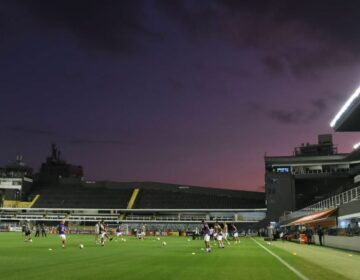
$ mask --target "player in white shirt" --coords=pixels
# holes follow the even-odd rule
[[[96,244],[99,244],[100,226],[100,222],[99,222],[95,224],[95,240]]]
[[[141,228],[138,232],[137,235],[138,239],[143,240],[144,240],[144,239],[146,235],[146,227],[144,223],[143,225],[142,223]]]
[[[219,248],[224,248],[223,239],[223,234],[221,226],[216,222],[214,228],[214,230],[216,234],[216,242]]]
[[[30,221],[26,221],[24,229],[25,238],[25,242],[32,242],[31,233],[31,226]]]
[[[211,252],[210,237],[210,229],[207,223],[204,220],[202,221],[203,225],[203,230],[204,238],[205,248],[206,252]]]
[[[229,236],[228,232],[228,228],[227,223],[224,223],[223,228],[223,239],[228,243],[226,244],[230,245],[230,242],[228,240],[228,236]]]
[[[99,225],[99,234],[100,236],[101,246],[104,246],[105,244],[105,239],[112,241],[113,238],[111,237],[109,237],[108,233],[107,233],[104,221],[101,221]]]

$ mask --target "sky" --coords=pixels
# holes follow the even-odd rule
[[[49,153],[51,142],[58,145],[65,160],[70,163],[83,165],[86,180],[153,181],[246,190],[263,191],[264,181],[264,155],[291,155],[294,147],[306,142],[316,143],[318,134],[333,133],[329,123],[346,100],[360,84],[360,32],[359,1],[323,0],[314,1],[300,0],[237,1],[227,0],[190,1],[182,0],[106,0],[102,1],[88,0],[36,0],[0,0],[0,166],[10,163],[20,154],[36,171]],[[340,152],[351,152],[353,144],[360,141],[360,133],[334,133],[334,139]]]

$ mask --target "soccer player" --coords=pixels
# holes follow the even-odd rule
[[[25,240],[23,241],[28,242],[32,242],[31,233],[31,225],[29,221],[27,220],[25,224]]]
[[[40,235],[40,224],[37,224],[36,227],[35,237],[39,237]]]
[[[118,241],[120,236],[122,236],[121,227],[121,223],[119,223],[116,228],[116,232],[117,240],[115,241]]]
[[[211,252],[210,237],[210,230],[209,226],[205,221],[204,219],[202,222],[203,226],[203,230],[204,238],[205,248],[206,252]]]
[[[223,239],[228,243],[226,244],[230,245],[230,242],[228,240],[228,227],[227,223],[224,223],[223,228]]]
[[[66,221],[62,220],[59,225],[57,230],[59,234],[60,239],[62,244],[62,248],[65,248],[66,246],[66,233],[65,222]]]
[[[99,230],[100,240],[101,246],[104,246],[105,244],[105,240],[106,234],[105,225],[103,221],[100,221],[99,226]]]
[[[47,235],[45,225],[43,222],[41,225],[41,234],[43,238],[44,236],[47,237]]]
[[[100,222],[97,222],[95,225],[95,240],[96,244],[99,244],[100,228]]]
[[[209,232],[210,238],[212,241],[214,238],[214,228],[212,226],[209,228]]]
[[[146,228],[145,224],[142,224],[141,227],[139,238],[139,239],[144,240],[144,239],[146,235]]]
[[[104,222],[103,219],[100,223],[99,230],[101,245],[102,246],[106,245],[105,244],[105,238],[111,241],[112,241],[112,238],[110,238],[106,230],[106,227]]]
[[[214,230],[216,234],[216,242],[219,248],[224,248],[223,239],[223,234],[221,226],[216,222],[214,228]]]
[[[21,227],[22,229],[22,236],[25,237],[26,225],[25,223],[21,225],[23,226]]]
[[[239,234],[237,228],[233,222],[231,225],[231,227],[233,232],[233,236],[234,238],[235,244],[240,243]]]

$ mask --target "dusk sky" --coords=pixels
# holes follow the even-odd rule
[[[204,186],[261,191],[264,184],[264,155],[291,155],[294,147],[304,142],[316,143],[318,134],[332,133],[329,123],[346,100],[360,84],[360,1],[327,0],[309,1],[256,1],[197,1],[152,0],[106,1],[45,0],[29,1],[0,0],[0,166],[7,164],[21,154],[26,162],[36,170],[49,154],[51,142],[58,145],[65,160],[70,163],[84,165],[86,179],[125,181],[155,181]],[[350,152],[354,143],[360,142],[360,133],[335,133],[334,142],[339,145],[339,152]]]

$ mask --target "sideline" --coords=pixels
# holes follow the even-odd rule
[[[300,279],[305,280],[309,280],[309,278],[308,278],[303,274],[288,263],[285,261],[280,257],[267,248],[251,237],[252,240],[258,245],[270,254],[276,258],[289,269],[297,275]]]

